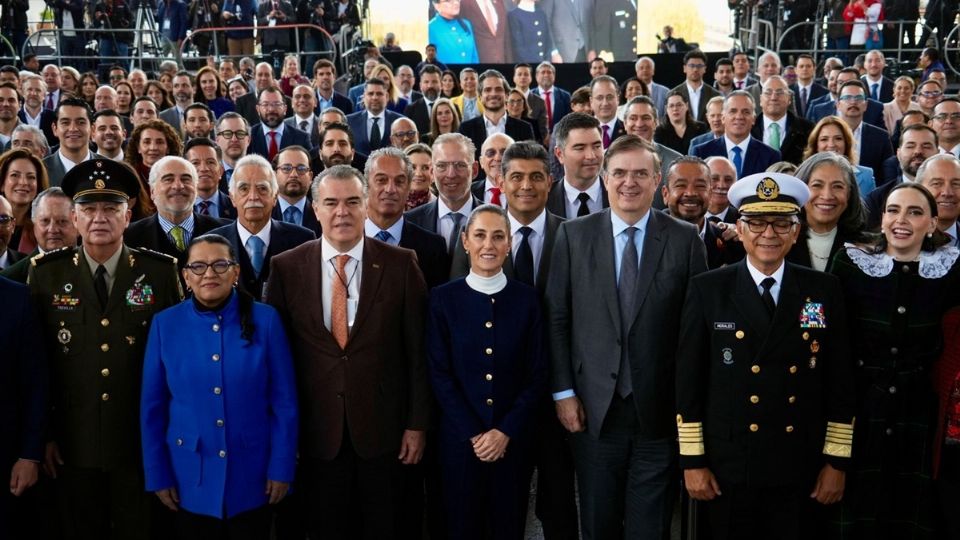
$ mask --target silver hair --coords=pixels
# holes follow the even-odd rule
[[[169,155],[161,158],[150,168],[150,172],[148,176],[148,183],[151,187],[155,186],[157,182],[165,171],[163,170],[167,164],[174,163],[180,163],[186,166],[189,173],[193,179],[195,186],[198,181],[198,174],[194,165],[187,160],[179,156]]]
[[[436,150],[439,145],[452,143],[461,145],[467,154],[467,163],[472,165],[475,161],[476,148],[475,145],[471,139],[460,133],[448,133],[438,136],[431,146],[435,156]]]
[[[924,162],[918,167],[915,179],[917,183],[922,184],[927,172],[928,168],[938,161],[949,161],[959,168],[960,168],[960,161],[951,153],[946,153],[942,154],[936,154],[924,160]]]
[[[74,205],[73,200],[68,196],[65,193],[60,187],[55,186],[47,189],[38,194],[31,203],[31,213],[35,218],[39,213],[39,207],[43,200],[49,197],[61,198],[69,202],[70,208],[72,209]]]
[[[255,167],[260,168],[270,185],[272,194],[278,193],[278,183],[275,172],[269,161],[261,155],[255,154],[248,154],[237,161],[229,183],[229,190],[232,195],[235,191],[237,174],[241,168],[248,167]]]
[[[366,201],[368,190],[368,183],[363,173],[357,169],[349,165],[342,164],[333,166],[324,170],[314,178],[311,187],[311,195],[314,204],[320,204],[319,190],[322,184],[331,181],[348,181],[352,180],[357,181],[360,185],[364,202]]]
[[[44,156],[49,155],[50,147],[48,140],[42,130],[34,126],[22,123],[20,123],[14,129],[11,135],[11,139],[19,133],[26,132],[32,135],[35,143],[39,144],[44,150]]]
[[[413,168],[412,163],[406,153],[402,150],[395,147],[390,146],[388,147],[383,147],[372,152],[368,157],[363,171],[365,176],[364,183],[366,184],[372,175],[377,162],[382,158],[389,157],[400,160],[403,165],[406,174],[409,179],[413,177]]]
[[[750,93],[744,90],[735,90],[728,94],[724,100],[723,110],[726,111],[728,103],[735,97],[744,97],[748,99],[751,105],[751,109],[755,111],[756,105],[755,99]]]

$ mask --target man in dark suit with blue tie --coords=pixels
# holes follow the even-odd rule
[[[509,87],[505,77],[496,70],[491,69],[482,73],[479,78],[479,85],[480,99],[483,105],[483,113],[479,116],[466,121],[460,124],[459,132],[470,138],[473,142],[476,149],[475,159],[480,160],[480,150],[489,136],[495,133],[504,133],[515,141],[534,140],[534,135],[532,126],[528,121],[514,118],[506,114],[505,104]]]
[[[46,359],[39,323],[31,301],[29,288],[6,278],[0,277],[0,298],[3,298],[4,309],[0,311],[0,372],[0,460],[0,470],[9,487],[0,498],[0,538],[36,537],[38,524],[19,523],[15,516],[16,499],[38,481],[40,463],[44,458],[48,401],[48,380]]]
[[[257,108],[261,122],[251,128],[249,153],[262,155],[272,161],[281,150],[291,145],[299,145],[306,148],[311,147],[310,134],[284,123],[287,107],[283,99],[283,93],[279,88],[272,86],[262,91],[259,98]]]
[[[421,97],[408,105],[404,111],[404,115],[411,119],[416,124],[418,131],[422,134],[430,133],[430,114],[433,103],[439,96],[441,88],[441,71],[435,66],[427,64],[423,67],[420,73],[420,80],[419,84],[421,93]]]
[[[567,91],[554,85],[556,74],[556,68],[549,62],[543,61],[536,67],[535,78],[538,85],[530,91],[544,100],[549,131],[552,132],[557,122],[571,112],[571,94]]]
[[[53,133],[52,126],[56,118],[54,111],[44,107],[44,98],[47,94],[47,86],[40,76],[33,75],[25,78],[21,81],[21,89],[23,93],[23,105],[18,112],[18,116],[21,123],[29,124],[39,128],[44,134],[47,139],[48,145],[52,147],[60,143]],[[28,120],[28,113],[37,123],[31,124]]]
[[[354,108],[353,104],[348,97],[335,91],[334,86],[337,77],[335,65],[329,59],[321,58],[314,63],[314,86],[316,89],[316,98],[317,102],[315,112],[316,115],[320,115],[327,109],[331,107],[335,107],[347,114],[353,113]]]
[[[841,86],[850,81],[859,81],[859,71],[855,68],[843,68],[837,74],[835,83],[837,96],[831,96],[811,106],[808,112],[808,119],[815,123],[826,116],[835,115],[840,116],[838,97]],[[883,118],[883,104],[867,95],[866,108],[863,114],[863,121],[879,129],[886,130]]]
[[[219,189],[220,181],[223,176],[222,153],[221,148],[208,138],[195,138],[185,142],[183,155],[194,167],[198,172],[197,191],[197,197],[193,204],[197,214],[230,221],[236,219],[237,211],[228,195]]]
[[[294,145],[281,150],[275,161],[275,171],[278,183],[278,194],[277,203],[273,208],[271,218],[286,223],[303,227],[310,230],[318,237],[321,233],[319,223],[308,195],[310,188],[312,176],[309,151],[302,146]]]
[[[705,159],[712,156],[727,157],[736,166],[738,178],[766,170],[769,166],[781,160],[781,154],[750,135],[756,116],[755,104],[751,95],[745,91],[730,92],[724,101],[723,112],[724,136],[694,148],[693,155]]]
[[[551,390],[560,422],[570,433],[577,474],[583,538],[658,540],[668,536],[677,487],[676,440],[673,392],[676,354],[680,325],[680,310],[690,278],[706,270],[705,250],[695,228],[651,208],[654,192],[660,182],[660,168],[655,148],[635,135],[624,135],[606,149],[604,181],[611,209],[563,223],[557,232],[546,289],[547,329],[551,352]]]
[[[886,65],[884,56],[881,50],[874,49],[866,53],[864,64],[866,72],[861,79],[867,89],[870,98],[881,103],[887,103],[893,100],[894,81],[883,74]]]
[[[403,116],[386,109],[387,102],[386,83],[378,78],[369,78],[364,85],[363,102],[364,108],[347,116],[347,123],[353,132],[355,143],[354,148],[362,154],[369,155],[372,151],[389,145],[389,135],[393,121]]]
[[[240,286],[257,299],[264,299],[266,282],[269,276],[271,257],[316,238],[314,233],[302,227],[271,219],[272,210],[276,202],[278,187],[275,173],[270,163],[260,155],[253,154],[239,159],[230,182],[230,196],[238,210],[237,221],[209,232],[221,235],[229,240],[238,256],[240,267]]]
[[[883,172],[883,162],[893,154],[893,149],[889,137],[885,131],[866,122],[864,117],[867,97],[863,84],[860,80],[846,81],[840,86],[837,106],[840,118],[849,126],[854,136],[854,148],[859,155],[859,165],[873,169],[877,184],[882,184],[884,180],[881,176]]]

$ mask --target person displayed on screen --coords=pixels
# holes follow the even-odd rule
[[[428,33],[429,41],[437,46],[437,60],[444,63],[457,64],[480,63],[473,28],[470,21],[461,17],[460,8],[460,0],[432,0],[432,5],[436,13],[428,25]]]

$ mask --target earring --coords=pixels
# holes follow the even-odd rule
[[[933,237],[933,233],[929,233],[925,236],[927,236],[927,238],[931,238]]]

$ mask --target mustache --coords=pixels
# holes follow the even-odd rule
[[[256,201],[250,201],[252,202],[248,202],[244,205],[244,209],[259,208],[264,208],[265,206],[262,202]]]

